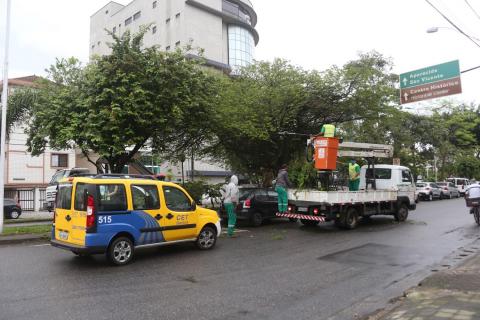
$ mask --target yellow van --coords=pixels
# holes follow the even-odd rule
[[[185,190],[177,184],[140,177],[124,175],[106,174],[88,177],[70,177],[59,183],[50,245],[71,251],[77,255],[106,254],[109,261],[115,265],[125,265],[133,259],[135,248],[184,242],[195,242],[199,249],[206,250],[213,248],[221,231],[220,218],[215,211],[198,207],[195,202]]]

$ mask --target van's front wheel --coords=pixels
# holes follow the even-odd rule
[[[134,254],[134,249],[132,241],[126,237],[118,237],[111,243],[108,249],[107,253],[107,257],[110,262],[115,265],[119,266],[128,264],[133,258]]]
[[[201,231],[197,239],[196,243],[197,247],[201,250],[207,250],[213,248],[215,244],[217,239],[217,235],[216,230],[210,226],[205,226]]]

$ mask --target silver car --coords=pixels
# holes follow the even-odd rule
[[[460,197],[460,193],[459,191],[452,182],[437,182],[437,185],[440,186],[442,193],[442,197],[445,198],[451,199],[454,198],[458,198]]]
[[[442,193],[440,188],[436,183],[432,182],[418,182],[416,185],[416,189],[420,199],[431,201],[435,199],[441,199]]]

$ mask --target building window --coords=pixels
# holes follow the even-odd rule
[[[116,26],[114,26],[113,29],[113,34],[117,33],[116,32]]]
[[[248,12],[246,11],[237,4],[229,1],[227,0],[223,0],[222,3],[222,11],[241,20],[242,21],[247,23],[251,25],[251,18]]]
[[[152,6],[152,8],[156,8],[157,6],[157,1],[153,1]]]
[[[152,28],[152,34],[155,34],[157,32],[157,28],[158,27],[154,26]]]
[[[141,16],[141,11],[136,12],[133,16],[133,20],[138,20]]]
[[[170,18],[167,18],[166,20],[166,24],[169,24],[170,20]]]
[[[177,13],[175,16],[176,19],[180,18],[180,13]]]
[[[253,61],[254,53],[254,39],[251,33],[247,30],[241,27],[232,25],[228,27],[229,66],[230,65],[235,73],[235,69],[236,69],[250,65]]]
[[[132,17],[130,17],[126,19],[125,22],[125,26],[129,25],[132,21]]]
[[[68,167],[68,154],[51,154],[51,167],[64,167],[62,168]]]
[[[175,47],[179,47],[180,45],[180,41],[178,41],[175,43]]]
[[[169,51],[170,50],[170,46],[167,46],[166,49],[166,51]]]

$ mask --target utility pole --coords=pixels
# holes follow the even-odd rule
[[[5,151],[6,129],[6,119],[8,96],[8,62],[9,44],[10,22],[10,14],[11,0],[7,0],[6,17],[5,40],[4,65],[3,83],[2,102],[1,124],[1,128],[0,159],[0,204],[1,208],[0,221],[0,233],[3,233],[4,207],[4,188],[5,180],[4,182],[5,169]]]

